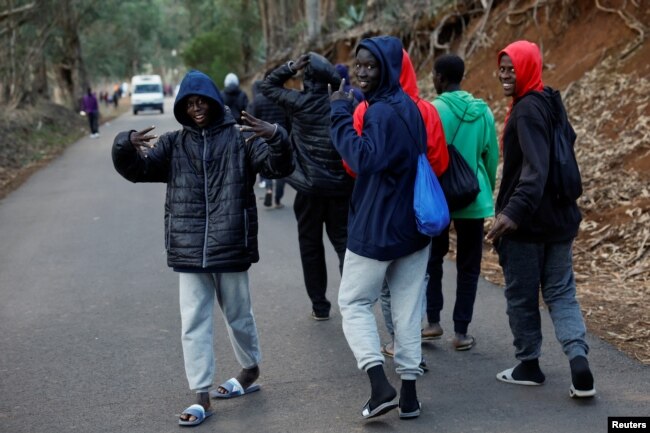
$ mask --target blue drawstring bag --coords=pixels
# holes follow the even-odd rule
[[[414,136],[408,123],[392,105],[390,106],[398,116],[404,124],[414,143],[420,147],[419,151],[414,189],[414,195],[413,204],[417,228],[420,233],[426,236],[433,237],[438,236],[450,223],[450,216],[446,198],[438,180],[426,156],[426,143],[420,143],[416,136]],[[424,122],[420,115],[420,122],[417,121],[418,133],[422,133],[420,127],[424,126]],[[409,98],[407,103],[413,103]],[[420,114],[419,109],[416,110]]]
[[[427,236],[434,237],[440,234],[450,223],[450,216],[445,196],[440,184],[431,167],[425,153],[420,153],[418,157],[418,161],[416,177],[414,189],[414,208],[417,226],[419,232]]]

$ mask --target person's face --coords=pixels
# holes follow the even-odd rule
[[[511,58],[507,55],[503,54],[500,58],[498,76],[502,86],[505,96],[511,97],[515,95],[516,76],[514,67]]]
[[[211,109],[211,105],[209,99],[198,95],[190,95],[186,101],[186,111],[189,117],[195,122],[198,127],[203,128],[207,127],[212,121],[214,117],[214,110]]]
[[[380,80],[380,70],[378,61],[370,51],[362,47],[357,53],[355,67],[355,74],[359,87],[363,93],[368,93],[374,91],[379,86]]]

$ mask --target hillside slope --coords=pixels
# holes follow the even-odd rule
[[[498,52],[511,42],[522,38],[536,42],[544,53],[544,83],[561,90],[572,123],[577,132],[576,153],[582,173],[585,192],[578,202],[585,216],[574,250],[578,293],[589,329],[632,357],[650,365],[650,312],[646,300],[650,294],[650,189],[647,184],[650,177],[650,45],[646,42],[650,27],[650,10],[647,0],[628,1],[610,0],[565,0],[459,1],[431,16],[413,7],[392,32],[400,36],[418,68],[420,95],[430,100],[436,97],[431,78],[432,58],[443,52],[465,53],[466,67],[465,89],[486,100],[493,110],[500,133],[510,100],[504,96],[496,75]],[[361,38],[386,33],[386,28],[371,22],[333,39],[325,52],[338,62],[352,62],[354,48]],[[503,285],[503,277],[495,252],[486,244],[482,273],[488,280]]]
[[[514,40],[525,39],[537,42],[543,50],[545,63],[544,82],[562,91],[569,115],[578,135],[576,150],[583,177],[585,192],[579,203],[585,217],[575,247],[575,267],[580,300],[590,330],[644,364],[650,364],[650,310],[646,307],[650,293],[650,94],[650,46],[646,38],[650,25],[650,9],[647,1],[632,2],[610,1],[609,8],[625,6],[624,10],[603,10],[604,1],[581,0],[573,2],[538,2],[514,10],[504,2],[492,11],[485,29],[485,44],[467,59],[467,74],[464,87],[487,101],[493,109],[500,131],[509,101],[503,97],[496,75],[496,56],[499,50]],[[485,278],[502,284],[502,274],[494,253],[489,250],[484,263]],[[422,82],[430,99],[435,96],[431,84]],[[466,29],[470,33],[481,23],[476,20]],[[429,70],[424,70],[418,75],[429,78]]]

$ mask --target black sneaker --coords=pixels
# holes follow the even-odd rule
[[[265,195],[264,199],[264,203],[263,203],[265,207],[271,207],[272,203],[272,194],[271,192],[267,192]]]
[[[570,364],[572,380],[572,384],[570,388],[570,397],[575,398],[582,398],[593,397],[596,393],[593,376],[590,370],[587,358],[583,356],[578,356],[571,360]]]
[[[317,313],[314,311],[312,311],[311,316],[314,320],[319,321],[325,321],[330,319],[329,313]]]
[[[429,370],[427,363],[424,357],[422,357],[419,366],[423,371],[424,372],[428,372]]]

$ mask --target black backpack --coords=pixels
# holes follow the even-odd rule
[[[574,150],[574,144],[577,136],[569,121],[561,96],[560,92],[549,87],[545,87],[545,92],[551,94],[550,106],[554,129],[549,166],[547,185],[557,201],[564,203],[571,203],[578,199],[583,191],[581,177]],[[545,100],[548,107],[548,99],[538,92],[530,92]]]

